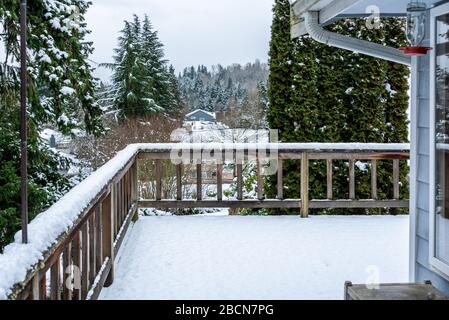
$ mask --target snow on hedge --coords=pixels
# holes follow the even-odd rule
[[[26,278],[27,272],[43,258],[43,254],[53,245],[59,237],[70,229],[90,203],[135,154],[141,150],[148,151],[168,151],[175,147],[179,150],[207,148],[211,149],[278,148],[285,150],[348,150],[352,151],[363,150],[392,151],[401,151],[410,149],[408,144],[393,144],[349,143],[332,144],[328,143],[301,143],[273,144],[235,144],[229,143],[223,144],[219,143],[201,144],[183,144],[173,143],[169,144],[136,144],[130,145],[118,154],[111,160],[74,188],[46,211],[40,214],[28,226],[29,244],[21,244],[21,231],[15,235],[15,241],[6,247],[3,254],[0,254],[0,300],[5,299],[11,294],[11,288],[16,284],[22,282]]]

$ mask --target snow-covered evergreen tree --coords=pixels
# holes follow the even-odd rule
[[[247,96],[257,92],[259,82],[266,83],[268,76],[268,66],[257,61],[254,63],[249,63],[243,67],[237,64],[224,68],[222,65],[212,66],[212,72],[206,66],[200,65],[195,69],[194,67],[186,68],[183,73],[178,77],[182,99],[185,101],[187,109],[191,111],[198,108],[210,111],[227,111],[234,107],[241,108],[243,102]]]
[[[101,109],[95,100],[96,82],[92,75],[92,69],[89,64],[88,57],[92,50],[92,43],[86,42],[85,37],[89,32],[86,25],[84,16],[91,2],[82,0],[36,0],[28,2],[28,52],[28,104],[29,124],[28,128],[29,176],[29,211],[30,219],[59,198],[69,189],[70,183],[61,173],[68,165],[68,160],[47,147],[39,137],[39,131],[43,125],[51,125],[66,134],[72,134],[76,129],[93,133],[102,132]],[[0,37],[6,56],[0,69],[0,168],[0,252],[20,227],[20,176],[19,161],[20,157],[19,122],[19,72],[18,67],[20,46],[18,37],[19,27],[19,0],[3,0],[0,4]]]
[[[101,130],[100,116],[102,112],[95,100],[96,82],[92,75],[92,69],[89,64],[88,57],[93,50],[92,43],[86,41],[85,37],[89,33],[85,21],[85,14],[91,2],[82,0],[39,0],[28,3],[28,63],[29,99],[30,115],[33,120],[40,123],[56,123],[59,129],[65,133],[70,133],[70,129],[79,128],[85,129],[91,132]],[[11,74],[13,81],[17,81],[17,70],[13,67],[17,65],[20,47],[17,36],[19,29],[19,1],[9,0],[3,0],[0,9],[0,20],[5,33],[0,36],[6,48],[5,68],[9,68],[13,70]]]
[[[140,29],[136,24],[136,21],[132,23],[125,21],[125,25],[121,32],[118,48],[114,50],[115,52],[113,68],[114,72],[112,77],[114,94],[113,104],[116,110],[120,110],[120,116],[143,115],[150,112],[155,112],[162,109],[155,104],[152,93],[146,90],[149,80],[145,71],[145,63],[141,56]]]
[[[115,50],[114,63],[109,65],[114,71],[112,80],[113,82],[114,100],[113,105],[116,110],[119,110],[121,115],[125,117],[136,116],[142,116],[153,113],[172,113],[178,111],[181,104],[173,76],[164,57],[163,45],[156,34],[147,15],[146,14],[142,23],[136,14],[132,22],[125,21],[125,25],[121,32],[118,46]]]

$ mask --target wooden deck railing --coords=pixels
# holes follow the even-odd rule
[[[207,145],[185,145],[181,148],[179,144],[144,144],[129,146],[132,150],[122,167],[79,215],[72,227],[55,240],[55,244],[44,253],[44,258],[35,265],[20,284],[16,284],[12,290],[11,299],[41,299],[66,300],[95,299],[99,296],[101,289],[112,284],[114,277],[114,258],[122,242],[131,221],[137,217],[138,208],[299,208],[303,217],[307,217],[310,208],[400,208],[408,206],[408,200],[400,199],[399,162],[409,158],[408,145],[400,145],[314,144],[272,144],[263,146],[271,150],[267,153],[256,146],[226,144],[215,146],[211,153]],[[309,199],[309,161],[325,160],[327,164],[327,199]],[[289,159],[301,161],[301,191],[297,199],[284,199],[283,174],[283,162]],[[175,147],[188,152],[188,159],[182,163],[175,161],[176,195],[173,199],[163,199],[163,161],[173,161]],[[380,159],[393,161],[393,199],[377,199],[377,163]],[[355,160],[371,161],[371,199],[356,199],[355,168]],[[334,199],[332,185],[334,160],[346,160],[349,166],[348,199]],[[146,180],[138,175],[140,161],[154,161],[156,191],[154,199],[141,199],[139,192],[139,180]],[[277,170],[277,199],[266,199],[263,187],[262,162],[268,160],[275,161]],[[244,199],[243,184],[243,164],[247,161],[257,161],[257,199]],[[232,163],[236,164],[237,197],[233,199],[224,199],[222,195],[223,187],[222,174],[224,164]],[[206,162],[209,168],[215,162],[216,169],[217,195],[215,199],[203,199],[203,184],[201,171]],[[184,168],[193,164],[197,171],[196,188],[196,199],[183,199],[182,190],[182,177]]]
[[[74,300],[97,299],[102,287],[112,285],[114,274],[114,258],[121,244],[130,223],[137,213],[137,163],[134,155],[126,164],[94,199],[75,223],[73,228],[61,236],[55,245],[45,253],[43,261],[39,262],[20,285],[16,285],[10,298],[15,299],[50,300]]]
[[[137,158],[142,161],[154,160],[156,192],[154,199],[139,199],[139,208],[293,208],[299,208],[302,217],[308,217],[309,209],[322,208],[406,208],[409,204],[408,199],[400,199],[400,160],[407,161],[409,157],[409,151],[407,145],[372,145],[373,150],[365,147],[370,144],[357,146],[357,144],[330,144],[321,146],[313,144],[269,144],[262,151],[255,145],[237,145],[231,150],[218,146],[214,149],[209,149],[207,145],[194,147],[189,150],[184,150],[180,148],[180,152],[184,152],[183,163],[176,164],[177,182],[182,181],[182,174],[186,166],[190,167],[194,164],[196,172],[196,199],[183,199],[182,186],[178,182],[176,195],[175,199],[162,199],[163,169],[162,162],[173,158],[173,150],[142,150]],[[324,160],[327,164],[327,199],[310,199],[309,192],[309,175],[310,161]],[[296,160],[301,161],[300,172],[300,193],[296,199],[284,199],[283,164],[285,160]],[[355,165],[357,160],[368,161],[371,167],[371,199],[356,199],[356,184]],[[378,188],[377,165],[379,160],[388,160],[393,162],[393,168],[392,199],[378,199]],[[334,161],[347,161],[348,167],[348,199],[335,199],[333,193],[333,171]],[[244,163],[251,161],[256,162],[257,188],[257,196],[253,199],[244,199],[243,173]],[[234,164],[236,168],[237,194],[235,199],[223,199],[223,186],[222,175],[224,163],[228,164]],[[217,192],[215,199],[203,199],[203,188],[202,173],[205,162],[210,169],[211,163],[215,163]],[[264,189],[263,164],[267,161],[271,161],[276,165],[277,185],[277,196],[273,199],[267,198]],[[190,152],[186,158],[185,152]]]

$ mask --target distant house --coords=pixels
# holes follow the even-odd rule
[[[185,116],[185,122],[213,122],[213,123],[217,122],[215,115],[216,114],[199,109],[196,110],[190,113]]]

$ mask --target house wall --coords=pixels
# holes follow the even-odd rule
[[[417,142],[414,149],[411,153],[416,152],[415,156],[417,169],[415,177],[416,189],[416,203],[411,203],[415,208],[412,224],[415,230],[414,255],[415,264],[411,266],[416,281],[431,280],[434,285],[449,296],[449,282],[432,270],[429,261],[429,212],[430,150],[430,97],[429,87],[430,81],[430,55],[422,57],[418,58],[418,66],[417,79],[412,79],[412,82],[417,81],[417,91],[416,111],[412,113],[412,128],[416,128],[416,134],[412,134],[412,140],[414,136]],[[430,46],[429,33],[424,44]],[[430,16],[428,20],[428,30],[430,30]]]

